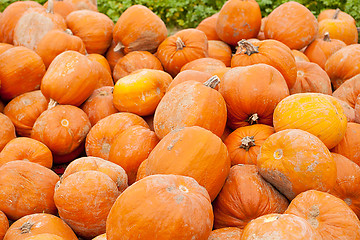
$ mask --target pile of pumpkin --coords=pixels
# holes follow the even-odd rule
[[[284,3],[263,19],[257,1],[230,0],[225,3],[219,13],[203,20],[196,29],[184,29],[169,36],[164,22],[148,8],[138,5],[128,8],[115,24],[89,0],[48,1],[46,8],[33,1],[16,2],[8,6],[0,16],[0,95],[2,102],[0,118],[0,239],[44,240],[103,239],[203,239],[292,239],[342,239],[351,240],[360,239],[360,82],[360,46],[355,21],[350,15],[335,9],[323,11],[317,19],[307,8],[296,2]],[[67,167],[60,173],[58,165]]]

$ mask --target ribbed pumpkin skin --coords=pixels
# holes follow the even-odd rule
[[[333,92],[333,96],[348,103],[352,108],[355,108],[356,103],[358,95],[360,94],[360,74],[357,74],[357,75],[344,82],[340,87]]]
[[[1,210],[0,212],[0,239],[3,239],[6,233],[9,228],[9,222],[7,217]]]
[[[208,43],[208,50],[209,56],[210,58],[214,58],[222,61],[226,66],[226,67],[230,67],[231,63],[232,51],[229,45],[222,41],[216,40],[209,40]]]
[[[341,155],[336,153],[332,153],[337,166],[337,178],[335,186],[331,189],[329,193],[345,201],[358,217],[360,216],[360,193],[359,189],[360,183],[360,167],[349,159]]]
[[[0,127],[1,135],[2,135],[0,139],[0,151],[4,148],[7,143],[13,139],[16,138],[15,128],[10,118],[5,115],[1,113],[0,114]]]
[[[290,200],[300,193],[310,189],[316,189],[322,191],[328,191],[335,185],[336,179],[336,164],[330,152],[320,139],[310,133],[297,129],[287,129],[273,134],[264,142],[257,160],[257,164],[260,174]]]
[[[287,214],[293,214],[302,218],[306,219],[321,236],[323,239],[336,240],[334,239],[343,240],[354,240],[360,238],[360,222],[356,215],[344,201],[328,193],[314,190],[309,190],[297,196],[290,204],[288,208],[285,212]]]
[[[165,137],[171,131],[179,128],[195,126],[199,126],[211,131],[219,137],[222,135],[226,124],[227,113],[225,100],[220,93],[214,89],[201,83],[193,81],[186,81],[174,86],[171,90],[167,92],[161,100],[155,111],[154,118],[154,126],[155,132],[160,139]]]
[[[318,22],[319,22],[325,19],[329,19],[334,18],[335,13],[338,12],[337,19],[344,20],[346,20],[355,24],[356,24],[356,22],[354,18],[350,15],[344,12],[339,9],[328,9],[321,11],[317,18]]]
[[[257,64],[249,66],[233,68],[226,72],[223,77],[219,89],[226,102],[228,117],[227,125],[233,129],[258,123],[268,125],[272,125],[273,119],[273,112],[277,104],[283,99],[289,95],[289,90],[283,77],[280,72],[273,67],[265,64]]]
[[[207,240],[211,232],[213,221],[213,215],[210,198],[206,190],[202,187],[193,179],[188,177],[176,175],[153,175],[145,178],[132,185],[121,194],[114,204],[107,219],[106,234],[107,240],[148,239],[160,240],[171,239],[176,239],[189,240],[194,239],[203,240]]]
[[[250,222],[245,228],[242,235],[241,240],[266,239],[296,240],[301,240],[305,239],[310,240],[318,240],[322,238],[311,225],[307,223],[305,219],[291,214],[267,214],[269,215],[262,216]]]
[[[298,50],[293,50],[295,49],[291,50],[292,53],[294,57],[296,62],[303,61],[310,62],[309,58],[302,52]]]
[[[282,42],[292,49],[297,49],[299,50],[306,46],[314,40],[317,34],[318,30],[318,23],[314,15],[304,6],[299,3],[292,1],[282,4],[271,12],[267,18],[265,25],[264,32],[266,39],[274,39]]]
[[[288,200],[271,185],[262,178],[258,171],[257,167],[253,165],[236,165],[231,168],[228,177],[222,189],[213,204],[214,214],[214,228],[233,227],[237,227],[242,229],[252,220],[263,215],[274,213],[283,213],[287,208],[289,203]]]
[[[212,231],[208,239],[209,240],[240,240],[242,234],[242,230],[236,227],[225,227],[227,228],[223,228],[217,229]]]
[[[324,143],[330,149],[337,145],[343,138],[346,130],[347,123],[347,119],[340,104],[331,96],[318,93],[300,93],[298,94],[294,94],[284,99],[275,107],[273,120],[274,126],[276,132],[287,129],[299,129],[307,131],[320,138]]]
[[[59,236],[54,234],[44,233],[42,234],[40,234],[32,236],[25,238],[25,240],[63,240],[65,239]]]
[[[192,127],[187,127],[172,131],[163,138],[156,146],[150,154],[146,166],[146,175],[161,174],[178,174],[193,177],[202,186],[208,190],[211,200],[214,200],[217,195],[220,191],[230,170],[230,159],[225,144],[222,143],[221,139],[214,134],[207,130],[197,126]]]
[[[319,22],[319,36],[323,36],[325,32],[329,32],[331,38],[336,39],[343,41],[346,45],[357,44],[358,42],[358,32],[356,26],[353,22],[345,21],[347,20],[333,19],[325,19]]]

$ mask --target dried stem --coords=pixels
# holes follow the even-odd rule
[[[329,32],[325,32],[324,35],[324,36],[323,40],[327,42],[331,42],[331,41],[330,37]]]
[[[244,39],[238,42],[238,46],[243,49],[245,49],[245,52],[243,52],[249,56],[253,54],[254,53],[259,53],[258,48],[260,47],[256,46],[255,46],[248,41],[247,41]]]
[[[185,46],[185,44],[179,36],[176,41],[176,46],[177,50],[182,50]]]
[[[341,11],[339,8],[337,8],[334,14],[332,19],[337,19],[339,14]]]
[[[257,124],[259,119],[258,115],[259,114],[255,113],[253,114],[246,120],[250,125]]]
[[[244,137],[241,141],[242,145],[241,143],[240,148],[242,148],[246,150],[247,152],[251,147],[255,146],[255,143],[254,136],[248,137],[250,136],[248,136]]]
[[[214,89],[220,82],[220,78],[216,75],[215,75],[211,77],[203,84],[206,86]]]

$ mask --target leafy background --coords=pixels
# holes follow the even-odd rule
[[[146,6],[149,8],[159,16],[160,16],[169,28],[184,28],[195,27],[205,18],[219,11],[226,0],[144,0],[98,0],[98,11],[107,14],[115,23],[123,11],[135,4],[141,4]],[[360,25],[360,0],[295,0],[302,4],[312,11],[317,16],[322,10],[330,8],[339,8],[354,17],[359,27]],[[267,16],[274,8],[289,0],[257,0],[260,6],[263,16]],[[0,11],[4,11],[2,10],[11,3],[17,0],[0,0]],[[42,4],[46,2],[46,0],[35,0]]]

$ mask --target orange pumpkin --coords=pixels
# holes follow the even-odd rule
[[[181,68],[187,63],[193,60],[200,58],[208,57],[208,41],[205,33],[199,30],[195,29],[184,29],[170,36],[163,41],[158,47],[157,56],[161,62],[165,70],[169,73],[174,77],[179,73]]]
[[[144,178],[128,188],[120,195],[112,207],[106,222],[106,236],[108,240],[143,239],[181,239],[185,240],[196,239],[207,239],[212,229],[213,221],[213,213],[210,198],[206,190],[202,187],[192,178],[178,175],[155,175]]]
[[[256,166],[252,165],[236,165],[232,167],[223,187],[213,204],[214,212],[214,228],[231,227],[237,227],[243,229],[251,220],[266,214],[275,213],[283,213],[287,208],[289,203],[287,199],[272,186],[261,177]]]
[[[148,162],[148,160],[146,159],[143,161],[142,161],[138,168],[137,174],[136,177],[136,182],[147,176],[146,173],[146,166]]]
[[[256,165],[261,146],[266,139],[275,132],[274,128],[270,126],[261,124],[256,124],[249,126],[241,127],[237,129],[228,135],[224,142],[228,150],[231,161],[231,165],[242,164],[252,164]]]
[[[53,60],[42,80],[41,87],[42,94],[47,98],[51,98],[60,104],[67,104],[79,106],[87,99],[96,88],[98,81],[98,71],[93,62],[85,56],[78,52],[70,50],[62,53]]]
[[[342,20],[346,20],[355,24],[356,24],[356,22],[354,18],[350,15],[344,12],[337,8],[338,9],[328,9],[321,11],[317,18],[318,22],[319,22],[325,19],[331,19],[335,17],[337,19]]]
[[[243,40],[238,43],[239,45],[235,55],[234,54],[231,60],[231,67],[246,66],[260,63],[264,63],[270,65],[274,67],[282,74],[285,79],[288,86],[290,88],[295,84],[296,80],[296,63],[290,49],[285,45],[278,41],[268,40],[253,42]]]
[[[261,23],[261,13],[259,5],[255,0],[235,0],[233,1],[227,1],[222,7],[217,18],[216,26],[216,30],[217,34],[221,40],[231,45],[235,46],[237,42],[243,39],[254,38],[257,36],[260,29]]]
[[[12,44],[9,44],[0,42],[0,54],[1,54],[7,50],[14,47]],[[0,20],[1,22],[1,17]]]
[[[277,214],[276,213],[262,216],[252,221],[247,225],[243,231],[241,239],[243,240],[262,239],[268,239],[295,240],[300,240],[304,239],[311,240],[317,240],[322,239],[318,232],[307,222],[304,218],[296,216],[292,214]]]
[[[178,174],[193,177],[201,185],[206,188],[209,193],[211,200],[214,200],[220,191],[230,170],[230,159],[225,145],[220,138],[211,132],[203,128],[196,126],[191,127],[186,127],[173,131],[168,134],[158,143],[150,154],[146,166],[146,175],[163,174]]]
[[[104,54],[110,45],[111,44],[114,24],[110,18],[105,14],[90,10],[78,10],[70,13],[66,18],[66,23],[73,33],[75,35],[81,38],[85,45],[87,53],[91,54],[92,53]]]
[[[300,129],[308,132],[318,137],[330,149],[337,145],[343,138],[346,130],[347,122],[347,118],[339,102],[334,97],[319,93],[297,93],[299,94],[294,94],[282,100],[276,107],[274,111],[273,120],[274,127],[276,132],[286,129]]]
[[[210,58],[218,59],[219,60],[223,62],[226,66],[226,67],[230,67],[231,63],[232,51],[229,45],[222,41],[214,40],[209,40],[208,43],[208,54]]]
[[[223,133],[226,123],[227,114],[226,105],[224,99],[219,92],[214,89],[219,82],[219,78],[215,76],[203,84],[195,81],[186,81],[175,86],[164,95],[155,111],[154,118],[154,127],[156,134],[160,139],[173,130],[184,127],[195,126],[199,126],[211,131],[220,138]]]
[[[327,239],[331,240],[340,239],[354,240],[360,238],[360,222],[356,215],[344,201],[328,193],[314,190],[310,190],[300,194],[294,199],[293,199],[285,213],[288,214],[293,214],[307,220],[314,229],[320,234],[321,238],[317,239]]]
[[[35,122],[31,133],[31,137],[45,144],[54,154],[61,155],[65,155],[70,153],[79,147],[84,140],[91,127],[89,119],[85,113],[80,109],[74,106],[68,105],[58,105],[45,111],[39,116]]]
[[[78,239],[72,229],[62,220],[58,217],[54,215],[45,213],[40,213],[36,214],[31,214],[23,217],[12,224],[9,229],[6,233],[4,240],[24,240],[24,238],[34,236],[40,234],[47,233],[54,234],[61,237],[65,240],[78,240]]]
[[[2,190],[0,193],[0,210],[4,212],[10,220],[16,220],[27,215],[35,213],[45,213],[56,214],[57,210],[54,201],[53,197],[55,185],[59,178],[52,170],[38,164],[30,162],[17,160],[6,163],[0,167],[0,185]]]
[[[107,240],[106,235],[106,233],[102,234],[98,236],[91,240]]]
[[[317,20],[313,14],[306,7],[299,3],[294,1],[290,1],[282,4],[276,8],[268,15],[265,25],[264,29],[265,39],[274,39],[279,41],[285,44],[290,48],[299,50],[306,46],[314,40],[317,35],[318,29],[318,24]]]
[[[88,59],[92,62],[94,70],[97,72],[97,84],[95,85],[95,89],[97,89],[105,86],[109,86],[113,87],[114,86],[114,82],[112,76],[112,75],[108,68],[110,68],[109,66],[105,66],[105,65],[107,62],[107,61],[102,55],[93,53],[95,54],[90,54],[86,55]],[[102,62],[105,61],[105,63]]]
[[[134,125],[140,125],[148,128],[147,124],[142,118],[135,114],[121,112],[123,113],[115,113],[108,116],[98,121],[91,129],[86,137],[86,142],[85,147],[87,156],[93,156],[102,158],[108,160],[111,145],[117,135],[126,129]]]
[[[135,182],[138,169],[139,165],[148,157],[150,153],[157,144],[159,140],[153,131],[145,127],[139,125],[135,125],[130,127],[122,132],[116,137],[111,145],[109,156],[109,161],[117,164],[124,168],[129,178],[129,183],[130,185]]]
[[[346,81],[338,88],[333,92],[333,96],[347,103],[353,108],[355,108],[356,102],[358,97],[360,93],[360,73]]]
[[[53,5],[54,3],[54,13],[61,15],[64,18],[66,18],[67,15],[76,10],[76,9],[75,5],[71,2],[70,1],[58,0],[54,0]],[[43,6],[46,8],[48,7],[49,1],[46,1]]]
[[[19,136],[30,137],[31,132],[34,124],[36,120],[40,115],[40,114],[46,110],[48,106],[48,102],[42,94],[40,90],[36,90],[22,94],[18,96],[13,99],[5,106],[4,110],[4,114],[10,118],[15,127],[16,131]]]
[[[325,94],[332,95],[331,81],[327,74],[319,65],[315,63],[307,62],[301,61],[303,62],[296,62],[297,72],[297,77],[296,81],[294,85],[290,90],[290,94],[310,92],[321,93]]]
[[[33,51],[25,47],[14,47],[9,49],[0,55],[0,83],[1,81],[0,95],[3,100],[10,100],[17,96],[21,95],[21,94],[39,89],[43,77],[45,73],[45,66],[40,56]]]
[[[116,43],[115,52],[123,48],[124,54],[128,53],[132,51],[148,51],[154,53],[160,44],[167,36],[168,32],[164,22],[154,13],[148,8],[142,5],[133,5],[124,11],[119,18],[114,28],[113,35],[114,42]]]
[[[36,52],[42,59],[47,69],[56,56],[63,52],[68,50],[72,50],[77,51],[85,55],[85,46],[82,40],[78,37],[73,35],[70,29],[64,31],[56,29],[57,30],[52,30],[46,33],[42,39],[39,42],[37,46]],[[58,41],[54,41],[55,38]]]
[[[83,104],[81,108],[88,115],[90,122],[92,126],[94,125],[100,120],[110,115],[118,112],[113,103],[113,87],[109,86],[105,86],[94,90],[94,91],[90,96]]]
[[[228,120],[227,124],[230,128],[234,129],[241,127],[258,123],[269,125],[272,125],[273,119],[273,112],[276,106],[281,100],[289,95],[289,91],[284,78],[274,67],[264,64],[249,65],[251,66],[233,68],[224,74],[219,90],[226,102],[228,115]]]
[[[219,69],[225,68],[226,66],[222,61],[217,59],[208,57],[209,58],[202,58],[196,59],[192,61],[187,63],[182,67],[180,71],[189,70],[194,70],[206,72],[211,73],[216,70]]]
[[[111,69],[112,72],[118,60],[124,57],[124,53],[120,50],[114,51],[114,49],[116,46],[115,42],[113,40],[109,48],[106,53],[106,59],[107,59]]]
[[[37,163],[47,168],[51,168],[53,163],[52,154],[50,150],[47,146],[40,142],[36,140],[30,138],[24,137],[18,137],[8,142],[0,153],[0,166],[6,163],[11,161],[20,160],[32,162]]]
[[[217,229],[212,231],[208,239],[209,240],[238,240],[240,239],[242,234],[242,230],[236,227],[225,227],[227,228],[223,228]]]
[[[206,35],[208,40],[220,40],[220,39],[217,34],[216,29],[216,24],[219,13],[216,13],[211,16],[204,19],[200,22],[196,28],[197,29],[203,31]]]
[[[7,217],[1,210],[0,213],[0,239],[4,239],[4,237],[6,233],[9,228],[9,222]]]
[[[309,58],[302,52],[298,50],[292,49],[294,50],[291,50],[292,53],[294,57],[296,62],[303,61],[310,62]]]
[[[170,84],[167,89],[167,91],[168,91],[178,84],[183,82],[192,80],[193,81],[197,81],[203,83],[204,83],[212,77],[212,74],[211,74],[207,72],[203,72],[196,70],[185,70],[180,72],[179,72]],[[214,88],[217,89],[217,88],[218,87]]]
[[[112,74],[112,71],[108,61],[103,55],[98,54],[94,53],[95,54],[87,54],[87,57],[92,60],[99,62],[109,73],[110,74]]]
[[[74,5],[76,10],[87,10],[98,11],[97,6],[97,0],[64,0],[62,1],[68,2]]]
[[[121,112],[129,112],[134,113],[140,116],[145,116],[153,114],[159,103],[165,94],[167,88],[173,79],[169,74],[165,72],[160,70],[148,69],[141,69],[118,80],[114,86],[113,97],[113,103],[115,108]]]
[[[128,187],[128,178],[124,169],[120,166],[109,161],[107,161],[101,158],[95,157],[83,157],[76,159],[69,164],[66,168],[61,178],[63,180],[72,174],[82,171],[87,171],[91,170],[100,172],[105,174],[113,180],[117,186],[119,191],[122,192]]]
[[[64,240],[63,238],[59,236],[54,234],[44,233],[43,234],[39,234],[25,238],[24,240]]]
[[[117,62],[114,68],[113,76],[115,82],[121,78],[126,76],[137,70],[142,69],[148,69],[163,70],[161,63],[158,58],[157,58],[152,54],[146,51],[134,51],[127,54],[118,61]]]
[[[312,189],[323,191],[328,191],[335,185],[336,179],[336,164],[330,152],[322,141],[314,135],[299,129],[289,129],[277,132],[268,137],[262,145],[260,153],[257,160],[257,164],[260,174],[290,200],[300,193]]]
[[[355,115],[355,121],[356,123],[360,123],[360,96],[358,96],[355,103],[355,109],[354,107]]]
[[[16,138],[15,129],[14,125],[9,117],[1,113],[0,114],[0,130],[1,134],[0,143],[0,151],[2,151],[6,144],[13,139]]]
[[[87,238],[93,238],[105,232],[106,224],[106,219],[113,204],[120,193],[114,181],[107,175],[101,172],[92,170],[80,171],[69,175],[60,182],[55,189],[54,200],[56,206],[59,212],[59,216],[80,236]]]
[[[310,61],[316,63],[323,69],[325,69],[325,65],[328,58],[334,53],[342,48],[346,46],[346,45],[343,41],[336,39],[331,39],[329,34],[330,33],[326,32],[323,38],[319,38],[315,39],[312,43],[307,46],[304,52],[304,54],[308,57]]]
[[[356,122],[356,112],[358,111],[355,111],[356,107],[356,105],[355,104],[355,109],[353,108],[346,102],[337,98],[336,100],[339,102],[342,107],[344,111],[345,116],[346,115],[348,123],[349,122]]]

